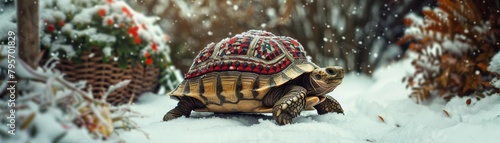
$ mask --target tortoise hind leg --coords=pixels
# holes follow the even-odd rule
[[[190,97],[184,96],[179,101],[176,107],[165,114],[163,118],[163,121],[167,121],[183,116],[189,117],[192,110],[196,109],[197,108],[202,108],[206,106],[200,101],[194,98]]]
[[[321,115],[332,112],[335,112],[344,114],[341,106],[337,100],[330,96],[326,96],[326,97],[325,101],[324,101],[319,104],[313,107],[317,110],[317,111],[319,115]]]
[[[291,123],[292,119],[298,116],[304,107],[305,105],[306,89],[300,86],[290,86],[290,87],[286,89],[289,89],[287,93],[276,102],[273,107],[273,116],[277,123],[281,125],[287,124]]]

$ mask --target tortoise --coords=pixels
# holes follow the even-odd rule
[[[304,110],[316,110],[320,115],[332,112],[343,113],[343,110],[337,100],[325,94],[333,91],[342,81],[344,76],[344,68],[336,66],[330,66],[322,68],[311,62],[308,58],[302,45],[293,38],[282,36],[276,36],[270,32],[259,30],[249,30],[233,37],[224,39],[217,43],[209,44],[198,54],[182,82],[172,91],[168,94],[173,98],[179,101],[176,107],[165,114],[162,120],[167,121],[183,116],[189,117],[191,111],[223,113],[271,113],[276,122],[281,125],[288,124]]]

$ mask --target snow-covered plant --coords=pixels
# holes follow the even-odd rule
[[[7,37],[9,37],[8,32],[11,31],[17,31],[16,20],[16,12],[15,5],[12,3],[7,3],[7,1],[0,3],[2,6],[0,9],[0,26],[1,24],[0,31],[0,45],[8,45],[7,42],[8,42]]]
[[[64,79],[62,73],[54,68],[58,61],[51,59],[48,64],[35,70],[21,60],[16,60],[15,78],[19,81],[14,85],[17,96],[12,97],[8,100],[0,100],[0,115],[3,117],[13,117],[0,119],[1,124],[8,125],[0,127],[0,136],[3,142],[93,142],[104,139],[109,140],[121,140],[116,136],[112,136],[116,127],[136,128],[136,124],[129,119],[131,117],[140,117],[138,113],[131,111],[129,105],[113,106],[105,101],[105,96],[101,99],[94,99],[90,91],[87,92],[82,90],[85,86],[85,82],[72,83]],[[5,54],[7,50],[2,47],[1,52],[3,56],[0,56],[0,69],[8,69]],[[0,93],[6,93],[4,95],[11,92],[9,80],[2,80]],[[123,81],[109,88],[105,93],[105,95],[122,86],[128,84],[128,81]],[[7,79],[3,73],[1,79]],[[115,127],[119,122],[122,125]]]
[[[159,67],[163,77],[175,74],[175,70],[171,70],[170,48],[167,44],[168,36],[164,34],[160,27],[156,22],[158,17],[148,17],[140,13],[135,11],[125,2],[118,0],[43,0],[40,5],[41,31],[41,43],[42,47],[50,51],[50,56],[56,56],[62,58],[66,58],[74,62],[80,62],[81,57],[84,52],[97,48],[103,53],[105,62],[117,62],[120,67],[124,69],[131,60],[133,64],[138,61],[144,65],[153,65]],[[175,84],[181,79],[173,78],[169,78],[170,82]],[[164,85],[168,87],[173,85]]]
[[[490,65],[489,63],[488,69],[495,77],[492,79],[491,84],[495,87],[497,92],[500,93],[500,52],[496,54],[495,55],[491,60]]]
[[[477,1],[467,0],[438,0],[439,7],[435,8],[423,7],[424,18],[414,14],[406,15],[405,22],[408,28],[405,32],[405,36],[398,42],[401,44],[410,42],[409,49],[412,53],[416,53],[417,57],[413,59],[412,64],[416,69],[415,73],[406,77],[407,87],[411,87],[413,91],[410,97],[414,97],[419,103],[426,99],[437,96],[448,100],[454,96],[464,96],[475,95],[479,97],[483,97],[490,94],[495,91],[490,82],[492,79],[492,72],[487,69],[490,62],[494,54],[500,51],[500,36],[499,32],[500,28],[500,20],[498,8],[494,8],[496,4],[490,4]],[[486,9],[479,9],[486,6],[490,7]]]

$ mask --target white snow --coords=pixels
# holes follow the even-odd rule
[[[114,36],[112,36],[108,34],[98,33],[99,34],[90,35],[90,36],[89,40],[91,41],[95,41],[109,43],[115,43],[116,41],[116,37]]]
[[[72,46],[71,45],[59,44],[53,43],[51,47],[52,47],[51,50],[53,52],[60,50],[66,51],[65,52],[67,57],[71,57],[75,56],[76,52],[74,51]]]
[[[477,101],[473,99],[471,105],[466,105],[467,98],[454,98],[448,103],[437,99],[428,105],[417,104],[408,97],[410,90],[405,88],[400,78],[413,71],[408,59],[391,65],[390,68],[381,68],[375,72],[373,78],[363,75],[348,74],[341,85],[330,94],[340,102],[346,115],[332,113],[324,115],[319,115],[312,111],[302,112],[301,116],[295,118],[293,124],[282,126],[277,125],[269,114],[218,114],[193,112],[190,118],[183,117],[167,122],[161,122],[162,117],[165,113],[176,106],[177,102],[164,95],[145,94],[140,98],[138,103],[132,105],[132,109],[148,117],[134,119],[143,131],[149,134],[149,141],[143,133],[136,130],[128,131],[118,131],[119,136],[128,142],[268,142],[483,142],[497,142],[500,129],[500,96],[494,95]],[[449,118],[445,115],[443,109],[449,113]],[[379,117],[383,117],[384,123]]]
[[[107,13],[109,10],[107,6],[99,5],[97,5],[91,8],[87,8],[83,9],[82,10],[80,13],[76,14],[72,20],[73,23],[79,23],[84,24],[93,22],[92,21],[92,16],[97,13],[100,9],[104,9]]]
[[[489,71],[498,73],[499,75],[500,73],[500,53],[496,53],[491,60],[490,64],[488,68]]]
[[[41,44],[45,46],[50,46],[51,44],[51,35],[43,35],[43,37],[41,39]]]
[[[0,39],[6,39],[8,31],[17,31],[17,28],[16,23],[12,22],[17,18],[16,14],[16,10],[12,7],[3,6],[0,9],[3,9],[3,11],[0,11],[0,20],[0,24],[2,28],[0,28]]]
[[[489,67],[488,65],[488,70],[492,72],[494,72],[498,74],[500,74],[500,53],[496,53],[491,60]],[[498,77],[494,78],[493,78],[491,82],[492,85],[497,88],[500,88],[500,78]]]
[[[113,49],[111,47],[107,46],[103,48],[103,54],[107,57],[111,56],[111,52]]]
[[[500,88],[500,79],[498,78],[493,78],[491,82],[494,87],[499,88]]]

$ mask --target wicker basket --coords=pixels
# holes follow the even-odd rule
[[[75,63],[66,59],[61,59],[60,63],[56,67],[62,72],[66,74],[65,79],[74,82],[81,80],[86,80],[87,82],[86,88],[91,87],[94,98],[101,98],[102,95],[110,86],[127,79],[132,80],[129,84],[116,90],[107,96],[107,101],[110,103],[115,105],[124,103],[128,103],[133,95],[133,101],[136,101],[141,94],[145,92],[152,91],[157,85],[159,74],[159,68],[155,66],[144,66],[138,62],[132,63],[131,59],[128,60],[127,67],[124,69],[119,67],[117,62],[111,60],[107,63],[103,61],[103,55],[100,48],[92,48],[91,51],[84,52],[81,56],[81,63]]]

